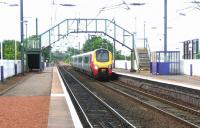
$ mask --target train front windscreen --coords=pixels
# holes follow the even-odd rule
[[[109,61],[109,52],[107,50],[101,49],[99,50],[97,50],[96,53],[96,58],[98,62],[105,62]]]

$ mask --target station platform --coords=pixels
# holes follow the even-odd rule
[[[13,87],[8,90],[8,91],[1,93],[0,100],[0,127],[3,128],[81,128],[82,126],[77,114],[72,103],[63,83],[61,78],[56,67],[49,67],[42,72],[29,73],[23,77],[28,77],[19,82]]]
[[[193,89],[198,90],[200,90],[200,77],[196,76],[180,75],[158,75],[152,74],[148,71],[132,72],[128,71],[130,70],[120,69],[113,69],[113,72],[117,74],[122,75],[138,78],[146,80],[154,81],[158,82],[163,83],[174,85],[175,85],[179,86]]]

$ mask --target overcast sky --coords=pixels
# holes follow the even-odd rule
[[[152,49],[163,50],[163,30],[164,4],[164,0],[124,0],[127,4],[135,2],[146,3],[146,5],[142,6],[126,6],[125,4],[117,7],[113,7],[113,5],[118,5],[124,2],[121,0],[54,0],[55,4],[56,5],[52,5],[53,0],[24,0],[24,14],[25,20],[28,20],[28,35],[35,35],[35,18],[37,17],[39,21],[39,33],[41,33],[48,29],[53,25],[67,18],[107,18],[111,20],[115,19],[116,23],[123,27],[131,32],[136,32],[136,42],[142,42],[139,38],[143,38],[144,30],[144,20],[146,25],[146,35]],[[168,0],[168,41],[169,49],[178,47],[179,43],[180,42],[188,39],[199,38],[200,28],[199,21],[200,23],[200,11],[194,8],[184,9],[193,6],[190,2],[192,0]],[[7,39],[11,39],[20,40],[20,30],[19,17],[20,11],[19,7],[11,7],[7,5],[12,4],[19,4],[19,0],[0,0],[0,37],[0,41]],[[77,5],[74,7],[65,7],[58,5],[63,3],[72,4]],[[103,11],[99,14],[100,9],[106,7],[106,11]],[[9,4],[2,4],[1,2],[6,2]],[[84,38],[80,38],[82,43]],[[76,39],[73,40],[78,40],[78,36]]]

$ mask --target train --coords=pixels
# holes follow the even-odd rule
[[[96,49],[92,51],[85,53],[77,55],[72,56],[70,60],[70,63],[72,67],[82,72],[86,73],[91,76],[97,79],[102,78],[107,78],[109,79],[112,74],[112,54],[109,50],[101,48],[100,49]]]

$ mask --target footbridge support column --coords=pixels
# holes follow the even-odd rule
[[[132,44],[131,57],[131,67],[130,72],[136,72],[135,65],[135,58],[136,60],[135,53],[135,44],[134,40],[135,42],[134,37],[134,33],[132,36]]]

